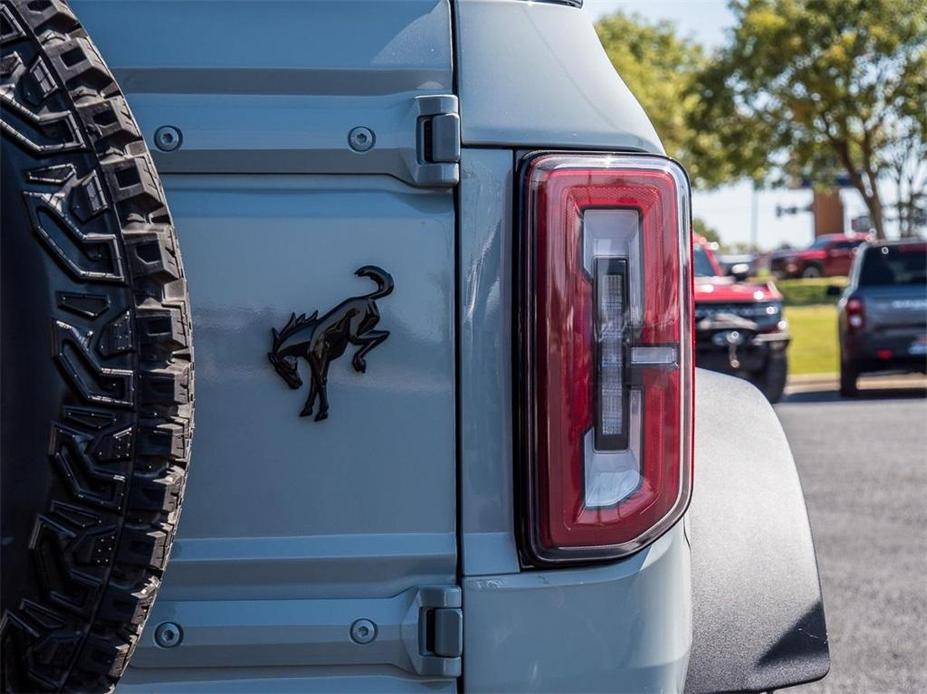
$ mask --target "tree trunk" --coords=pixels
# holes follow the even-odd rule
[[[864,134],[863,147],[863,161],[864,169],[868,183],[868,190],[864,195],[864,199],[869,210],[871,221],[878,239],[885,239],[884,212],[879,190],[878,171],[873,168],[871,156],[869,132]]]
[[[878,186],[873,186],[870,196],[864,196],[866,204],[870,214],[871,221],[876,233],[876,237],[881,240],[886,238],[884,224],[884,211],[880,196]]]
[[[880,197],[878,185],[877,174],[871,167],[863,169],[866,175],[866,180],[855,165],[850,154],[849,142],[845,140],[838,140],[832,139],[832,144],[840,161],[847,172],[853,185],[861,195],[869,213],[871,223],[878,239],[884,239],[885,235],[883,206]],[[864,159],[868,164],[870,160],[864,145]]]
[[[898,182],[898,197],[896,203],[896,211],[899,234],[900,238],[906,238],[909,234],[908,224],[906,212],[906,205],[901,192],[901,186]]]
[[[860,194],[867,208],[872,226],[878,239],[885,239],[884,216],[884,212],[877,185],[868,190],[861,176],[851,174],[851,179],[855,188]]]

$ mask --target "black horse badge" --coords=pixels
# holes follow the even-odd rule
[[[366,371],[365,355],[389,336],[389,331],[373,330],[381,318],[375,301],[393,292],[394,284],[391,275],[377,266],[367,265],[356,270],[355,275],[373,280],[378,288],[371,293],[345,300],[319,318],[317,310],[309,316],[293,314],[281,330],[272,329],[273,344],[268,356],[276,371],[292,389],[299,389],[303,383],[298,370],[298,359],[302,356],[308,363],[311,372],[309,396],[299,416],[312,416],[316,400],[320,401],[315,421],[326,419],[328,415],[327,379],[330,363],[344,354],[349,344],[359,347],[352,359],[352,366],[359,374]]]

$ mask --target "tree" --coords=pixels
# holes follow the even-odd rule
[[[599,37],[609,58],[619,74],[647,112],[668,154],[680,160],[685,165],[695,185],[716,185],[724,180],[724,172],[712,166],[705,167],[691,154],[696,147],[700,151],[713,151],[715,135],[709,131],[696,132],[690,125],[691,112],[696,107],[698,96],[694,88],[696,79],[707,64],[707,57],[702,47],[692,40],[678,36],[674,24],[667,21],[650,23],[635,15],[628,15],[618,12],[600,20],[596,26]]]
[[[919,119],[912,117],[892,125],[890,142],[887,155],[889,175],[894,184],[896,193],[895,206],[896,219],[901,238],[915,236],[918,229],[927,227],[927,130],[925,130],[924,117]]]
[[[927,138],[927,4],[922,0],[731,0],[736,22],[728,44],[702,72],[694,87],[699,96],[690,124],[696,131],[717,133],[720,151],[702,148],[697,140],[694,155],[705,167],[712,161],[730,174],[766,180],[810,181],[827,186],[842,172],[862,196],[877,234],[884,238],[886,214],[881,185],[890,177],[903,184],[897,212],[905,229],[919,219],[925,195],[924,155]]]

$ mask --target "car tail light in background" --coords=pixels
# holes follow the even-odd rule
[[[851,331],[859,331],[863,329],[865,324],[865,308],[862,300],[854,297],[847,300],[845,307],[847,317],[847,321]]]
[[[524,554],[530,564],[624,557],[660,536],[683,515],[691,495],[693,399],[691,247],[688,181],[682,168],[666,158],[639,155],[549,153],[527,159],[522,170],[522,223],[518,263],[519,313],[516,326],[518,463],[525,493],[522,517]]]

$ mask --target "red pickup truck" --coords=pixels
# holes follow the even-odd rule
[[[786,350],[790,340],[788,325],[783,316],[783,299],[773,283],[746,282],[747,266],[743,266],[744,273],[737,272],[737,265],[732,268],[733,277],[724,276],[710,245],[701,236],[693,238],[693,252],[695,283],[696,366],[745,378],[758,387],[771,403],[781,399],[786,383],[788,367]]]
[[[864,234],[829,234],[817,237],[811,245],[804,249],[794,249],[779,251],[773,254],[770,259],[770,270],[778,278],[809,278],[827,276],[844,276],[848,274],[858,246],[867,240],[868,236]]]

